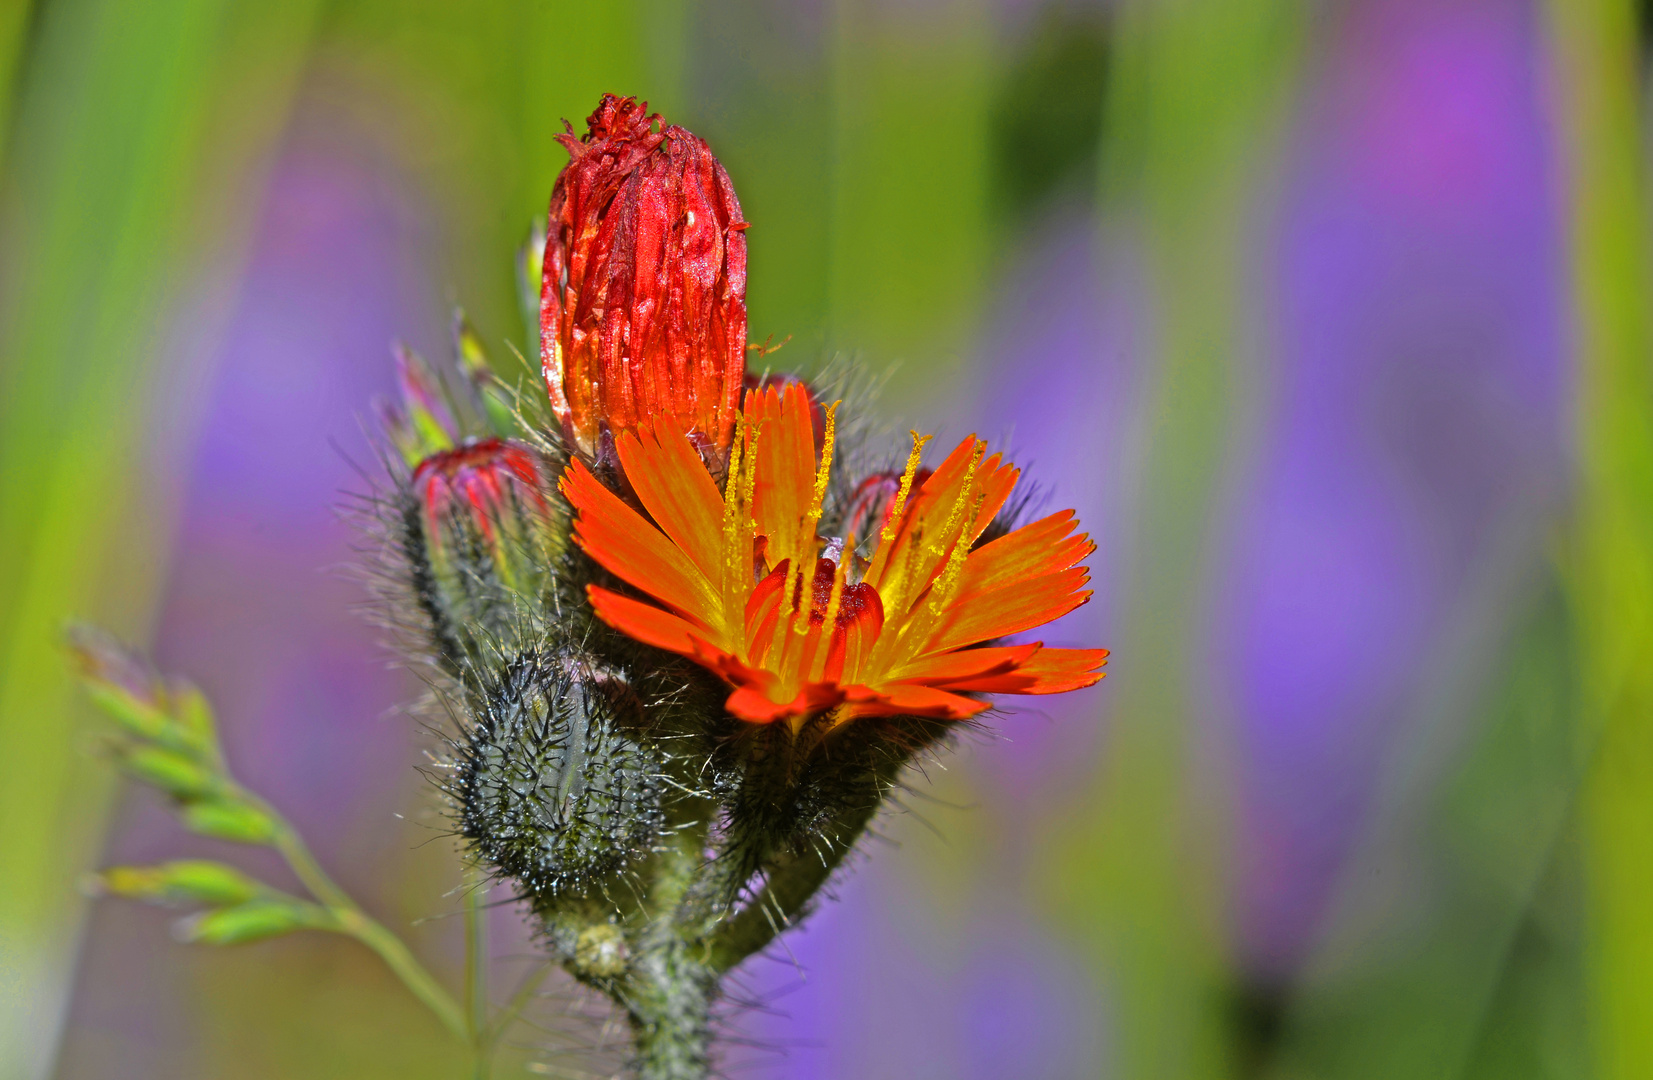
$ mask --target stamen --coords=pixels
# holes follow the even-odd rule
[[[723,620],[726,637],[730,640],[744,640],[745,607],[753,584],[752,528],[753,524],[750,509],[753,487],[752,475],[755,471],[757,431],[743,413],[737,415],[728,476],[726,481],[723,529],[724,557]]]
[[[900,629],[897,642],[879,654],[880,659],[891,665],[922,655],[926,646],[950,608],[957,591],[969,553],[969,543],[962,535],[951,549],[941,572],[928,592],[925,602]],[[969,520],[974,520],[988,496],[982,491],[976,495]],[[899,653],[901,659],[897,660],[893,653]]]
[[[930,436],[921,436],[916,430],[910,432],[913,443],[896,496],[892,504],[879,534],[879,542],[863,580],[871,582],[883,595],[887,564],[891,557],[892,542],[898,533],[900,524],[921,460],[923,449]]]
[[[913,440],[913,446],[906,464],[897,493],[880,534],[880,547],[886,544],[894,537],[920,464],[924,446],[932,436],[922,436],[914,429],[910,434]]]
[[[956,592],[969,551],[968,537],[961,535],[950,552],[945,566],[930,594],[929,606],[938,616],[951,601]],[[979,492],[970,511],[970,520],[974,520],[986,502],[987,492]]]
[[[940,610],[933,603],[909,612],[909,606],[924,596],[924,590],[937,584],[937,570],[944,577],[956,559],[959,574],[969,548],[962,538],[985,501],[985,492],[977,492],[977,472],[986,448],[985,440],[978,440],[942,527],[931,534],[935,540],[925,543],[926,537],[916,534],[903,555],[899,574],[886,576],[889,588],[879,586],[880,597],[887,597],[886,618],[892,622],[876,644],[866,666],[873,671],[885,670],[899,663],[897,658],[917,655],[939,619]]]
[[[818,521],[829,479],[830,469],[835,447],[835,413],[841,401],[834,403],[825,410],[825,422],[823,444],[812,496],[815,520]]]
[[[957,534],[961,532],[967,520],[972,523],[981,506],[980,500],[974,500],[974,508],[967,519],[964,512],[965,506],[972,501],[975,494],[978,467],[986,448],[986,441],[976,441],[971,461],[965,472],[959,493],[939,534],[937,543],[927,548],[927,553],[933,558],[939,558],[951,543],[955,547],[960,538]]]

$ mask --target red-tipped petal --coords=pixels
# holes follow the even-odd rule
[[[979,713],[990,707],[989,703],[968,698],[942,690],[925,686],[905,684],[893,684],[878,688],[875,700],[848,705],[847,712],[856,717],[902,715],[919,716],[948,720],[964,720]]]
[[[890,674],[891,681],[919,683],[941,687],[968,680],[1012,672],[1040,650],[1037,644],[1016,646],[972,649],[966,649],[917,658]]]
[[[1034,678],[1036,682],[1032,687],[1011,691],[1024,694],[1055,694],[1090,686],[1101,680],[1106,675],[1101,670],[1110,654],[1108,649],[1075,649],[1041,648],[1030,660],[1019,668],[1017,674]]]

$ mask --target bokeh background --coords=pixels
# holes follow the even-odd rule
[[[426,740],[400,706],[417,692],[360,618],[344,495],[366,487],[368,401],[391,388],[390,342],[444,357],[453,307],[463,303],[497,358],[525,340],[511,261],[566,155],[550,138],[608,91],[634,93],[713,143],[749,216],[751,334],[791,339],[773,363],[808,370],[843,352],[890,376],[881,407],[904,423],[1004,439],[1055,504],[1075,506],[1097,539],[1096,598],[1047,637],[1115,650],[1102,686],[999,716],[921,779],[808,927],[744,970],[724,1061],[730,1076],[859,1080],[1647,1078],[1653,1071],[1653,284],[1649,271],[1647,6],[1621,0],[564,0],[4,0],[0,34],[0,1078],[452,1078],[465,1059],[363,948],[316,934],[223,951],[175,945],[166,912],[81,899],[75,881],[90,866],[198,854],[231,858],[283,882],[280,867],[182,833],[148,792],[123,790],[87,749],[100,725],[70,685],[59,632],[72,615],[108,623],[213,695],[236,771],[290,814],[341,881],[450,982],[460,977],[459,866],[418,768]],[[499,1075],[606,1076],[600,1024],[566,983],[551,982],[502,1058]],[[493,911],[493,976],[502,994],[535,963],[514,910]]]

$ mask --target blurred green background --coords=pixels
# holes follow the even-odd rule
[[[391,385],[390,340],[443,356],[452,306],[463,303],[501,364],[526,344],[512,261],[566,156],[551,138],[610,91],[635,95],[709,140],[730,171],[749,221],[751,336],[790,340],[772,363],[807,370],[842,352],[889,376],[881,407],[902,423],[1003,437],[1056,506],[1075,506],[1097,539],[1097,599],[1047,638],[1115,650],[1102,687],[997,719],[912,789],[832,904],[773,957],[752,964],[726,1017],[731,1074],[817,1078],[1641,1078],[1653,1076],[1653,294],[1647,172],[1649,7],[1626,0],[786,0],[441,3],[434,0],[0,0],[0,749],[0,1078],[458,1076],[465,1058],[363,949],[316,935],[221,951],[172,944],[165,913],[81,899],[75,883],[90,866],[195,853],[240,860],[280,882],[280,868],[179,833],[164,810],[87,753],[99,725],[71,684],[59,640],[71,616],[107,623],[213,694],[236,770],[293,816],[343,882],[447,980],[459,979],[458,864],[418,769],[428,737],[395,708],[417,693],[353,612],[352,531],[333,511],[372,456],[360,419]],[[504,1054],[499,1075],[609,1076],[600,1010],[554,981]],[[497,908],[492,965],[502,993],[532,965],[534,948],[512,908]]]

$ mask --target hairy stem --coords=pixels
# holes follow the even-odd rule
[[[763,948],[792,924],[834,872],[868,826],[879,807],[876,801],[845,812],[810,850],[783,855],[771,869],[765,887],[742,910],[722,923],[708,941],[706,949],[706,966],[721,975]]]
[[[670,934],[637,959],[627,980],[625,1002],[636,1048],[636,1067],[639,1080],[703,1080],[709,1072],[711,1036],[710,1013],[717,994],[718,975],[691,959],[686,943]]]
[[[692,959],[683,931],[691,932],[705,921],[703,883],[709,868],[704,851],[712,808],[697,807],[692,819],[681,823],[657,861],[648,899],[649,917],[637,936],[635,956],[618,995],[629,1017],[637,1054],[636,1065],[640,1080],[703,1080],[710,1067],[710,1012],[717,990],[717,977]]]

